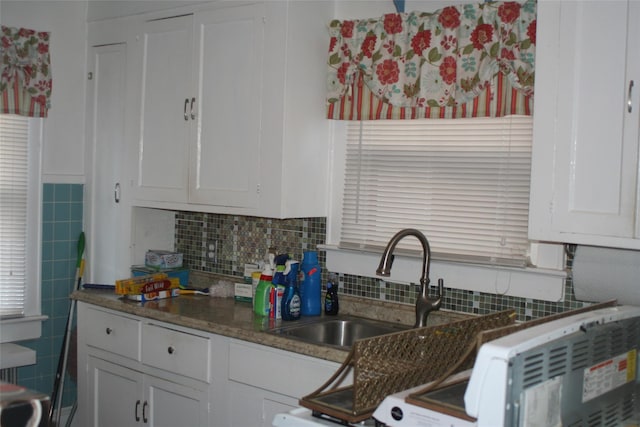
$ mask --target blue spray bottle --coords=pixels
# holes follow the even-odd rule
[[[318,255],[316,251],[304,251],[303,258],[301,265],[301,269],[304,274],[304,280],[300,286],[301,312],[302,316],[316,316],[321,315],[322,310],[321,293],[321,268],[318,261]]]
[[[298,261],[288,260],[287,259],[284,273],[285,277],[285,288],[281,306],[282,307],[281,316],[283,320],[296,320],[300,318],[301,301],[300,298],[297,281],[299,265]]]

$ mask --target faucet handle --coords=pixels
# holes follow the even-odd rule
[[[439,277],[438,282],[438,291],[437,296],[435,299],[431,299],[431,309],[434,310],[439,310],[440,307],[442,303],[442,301],[444,294],[444,279]]]
[[[443,278],[439,278],[438,281],[438,293],[437,295],[438,299],[442,298],[444,295],[444,280]]]

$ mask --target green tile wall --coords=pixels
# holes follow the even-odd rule
[[[49,317],[42,325],[42,337],[37,340],[26,341],[21,344],[37,351],[36,365],[19,368],[18,377],[20,384],[38,391],[52,393],[58,359],[63,341],[70,304],[69,295],[75,288],[75,278],[77,251],[77,242],[83,226],[83,184],[43,184],[42,214],[41,308],[43,314]],[[65,379],[65,389],[62,407],[71,406],[76,399],[76,385],[67,375]]]
[[[176,250],[183,253],[185,265],[191,269],[241,277],[244,264],[263,259],[269,247],[275,247],[278,253],[292,253],[295,259],[301,259],[303,250],[312,249],[325,242],[326,218],[312,218],[279,220],[253,217],[184,212],[176,212]],[[505,309],[515,308],[519,320],[528,320],[580,307],[588,304],[575,300],[572,284],[569,278],[565,285],[565,302],[559,303],[446,288],[442,308],[466,313],[485,314]],[[409,304],[414,304],[418,288],[417,284],[408,285],[389,282],[376,278],[340,274],[339,293],[365,298]],[[213,243],[217,248],[216,260],[207,259],[207,243]],[[319,251],[320,265],[325,266],[324,252]],[[567,267],[571,267],[571,251],[569,251]],[[326,280],[328,272],[323,267],[323,276]]]

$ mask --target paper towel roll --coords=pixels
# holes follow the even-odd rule
[[[605,248],[588,246],[578,246],[574,258],[572,272],[573,283],[576,300],[599,302],[617,299],[619,304],[640,306],[640,251]]]

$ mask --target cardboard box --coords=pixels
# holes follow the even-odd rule
[[[171,298],[179,296],[180,292],[179,288],[174,288],[172,289],[145,293],[133,295],[125,295],[125,298],[136,301],[143,302],[158,300],[163,299]]]
[[[235,283],[235,287],[234,298],[236,301],[251,302],[253,298],[253,287],[251,284],[241,283]]]
[[[159,272],[166,274],[170,278],[178,278],[180,283],[180,288],[185,288],[189,286],[189,270],[185,268],[167,269],[158,270],[157,268],[153,268],[140,265],[133,265],[131,268],[132,275],[136,277],[148,275]]]
[[[145,256],[145,265],[151,267],[162,269],[180,268],[183,264],[183,254],[175,252],[160,250],[148,250]]]

